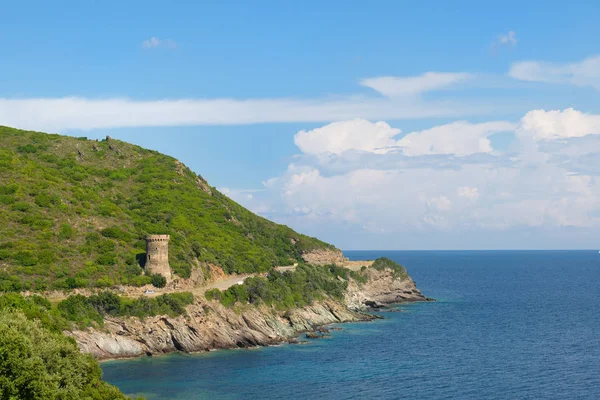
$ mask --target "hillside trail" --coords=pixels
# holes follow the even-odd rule
[[[131,298],[138,298],[143,296],[150,297],[155,297],[167,293],[190,292],[195,295],[204,295],[206,291],[213,289],[226,290],[234,285],[243,283],[248,277],[264,276],[268,273],[260,273],[242,274],[233,276],[229,275],[225,276],[221,279],[199,286],[191,288],[184,288],[168,287],[160,289],[149,285],[142,287],[134,287],[128,286],[117,289],[107,289],[124,297]],[[71,292],[53,291],[44,293],[44,296],[52,302],[58,302],[64,300],[70,296],[76,294],[80,294],[88,297],[102,289],[89,290],[91,289],[75,289]],[[344,267],[354,271],[360,270],[363,266],[370,267],[373,261],[347,261],[344,265]],[[295,272],[297,265],[275,267],[274,269],[280,272]],[[35,293],[23,292],[26,297]]]

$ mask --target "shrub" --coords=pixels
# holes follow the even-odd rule
[[[98,252],[102,254],[105,253],[112,252],[114,251],[116,247],[115,243],[111,240],[107,239],[103,239],[105,240],[98,241],[97,248]]]
[[[30,144],[26,144],[28,145],[25,145],[17,147],[17,151],[20,153],[35,153],[37,152],[37,148],[34,146]]]
[[[13,204],[11,208],[12,210],[24,212],[29,210],[31,207],[31,205],[30,204],[26,202],[21,201]]]
[[[23,288],[19,278],[17,276],[13,276],[5,272],[0,271],[0,292],[10,292],[19,291]]]
[[[16,201],[13,196],[9,195],[0,195],[0,204],[10,205],[12,204]]]
[[[159,274],[152,274],[151,277],[151,281],[152,285],[158,288],[164,288],[166,285],[166,279],[163,275]]]
[[[0,348],[2,352],[0,359],[0,369],[3,373],[0,377],[0,392],[3,398],[14,399],[127,399],[118,389],[102,381],[102,372],[98,363],[91,356],[81,354],[74,341],[57,332],[53,332],[43,326],[40,322],[28,320],[23,313],[16,311],[12,312],[0,314]]]
[[[89,301],[87,297],[80,295],[73,295],[58,303],[57,307],[62,316],[68,320],[73,321],[83,326],[89,326],[94,322],[101,326],[103,325],[103,317]]]
[[[205,292],[205,298],[208,300],[215,300],[220,301],[222,298],[222,293],[220,289],[214,288],[215,289],[211,289]]]
[[[123,240],[127,241],[131,239],[131,235],[128,233],[117,227],[107,227],[101,231],[101,233],[104,237]]]
[[[102,265],[115,265],[117,261],[115,252],[109,252],[99,255],[96,260],[97,264]]]
[[[405,279],[408,277],[406,270],[403,266],[385,257],[381,257],[376,260],[371,267],[371,268],[375,269],[379,271],[383,271],[385,269],[389,269],[393,271],[393,274],[396,278]]]
[[[60,240],[65,240],[73,238],[75,235],[75,231],[71,226],[71,225],[67,223],[63,223],[60,227],[58,236]]]
[[[30,251],[19,251],[14,254],[12,258],[18,265],[25,266],[32,266],[37,265],[38,261],[37,257]]]
[[[107,276],[103,276],[103,277],[97,280],[95,286],[98,287],[102,288],[106,288],[114,286],[114,282],[111,278]]]

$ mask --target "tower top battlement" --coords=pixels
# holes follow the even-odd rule
[[[146,241],[148,242],[163,241],[169,241],[170,239],[170,235],[164,234],[160,234],[156,235],[149,235],[146,237]]]

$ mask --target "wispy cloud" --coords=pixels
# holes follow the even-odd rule
[[[600,91],[600,55],[596,55],[575,63],[557,63],[537,61],[525,61],[516,63],[512,65],[509,72],[509,76],[524,81],[541,82],[561,84],[570,84],[578,86],[590,86]]]
[[[263,123],[304,122],[328,122],[358,118],[373,119],[414,119],[438,117],[455,117],[488,114],[498,110],[498,104],[491,101],[486,102],[479,99],[475,102],[456,100],[408,101],[400,99],[391,100],[383,98],[360,97],[313,99],[300,100],[287,98],[273,99],[192,99],[141,101],[126,99],[92,99],[73,97],[60,98],[0,99],[0,124],[27,129],[58,131],[73,129],[85,129],[127,127],[215,125],[233,125]]]
[[[518,40],[515,31],[511,30],[505,34],[499,35],[497,36],[496,40],[492,43],[492,47],[503,46],[515,46],[518,42]]]
[[[160,47],[171,49],[174,49],[178,47],[178,44],[174,41],[170,39],[160,39],[156,37],[151,37],[151,38],[143,41],[142,44],[142,48],[147,49],[159,48]]]
[[[369,78],[359,81],[361,85],[371,88],[385,96],[391,97],[411,95],[416,95],[422,93],[449,88],[455,84],[466,80],[473,77],[467,73],[428,72],[419,76],[407,77],[401,77],[389,76]]]

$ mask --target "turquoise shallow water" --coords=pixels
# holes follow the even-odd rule
[[[221,351],[198,355],[174,355],[102,363],[105,378],[129,394],[143,393],[148,399],[305,399],[309,398],[350,399],[600,399],[600,255],[595,251],[565,251],[405,252],[365,251],[345,253],[352,259],[369,259],[386,256],[404,264],[425,295],[436,298],[438,302],[401,306],[399,313],[381,313],[386,319],[370,323],[342,324],[343,331],[333,331],[331,339],[311,341],[308,345],[289,345],[251,350]]]

